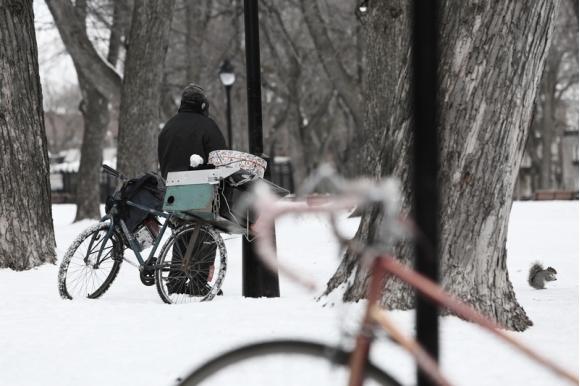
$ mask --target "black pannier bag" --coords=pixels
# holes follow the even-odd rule
[[[252,190],[255,183],[259,181],[267,183],[275,194],[281,197],[285,196],[290,193],[285,189],[278,186],[267,180],[255,176],[250,172],[244,170],[240,170],[227,178],[221,182],[219,190],[219,215],[224,218],[245,228],[256,221],[254,212],[247,209],[243,210],[237,205],[243,197],[246,194]]]
[[[113,195],[112,200],[117,201],[121,201],[120,210],[120,218],[124,220],[129,231],[134,232],[150,215],[153,219],[155,217],[147,212],[136,207],[126,204],[127,200],[143,206],[149,208],[161,211],[162,209],[165,190],[165,183],[161,177],[153,173],[147,173],[139,177],[126,181],[118,191]],[[106,211],[108,214],[113,203],[108,201],[106,207]]]

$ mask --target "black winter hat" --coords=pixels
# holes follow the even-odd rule
[[[204,89],[198,85],[194,83],[190,83],[190,84],[186,86],[182,93],[182,103],[192,104],[199,105],[202,110],[206,110],[209,105],[205,93]]]

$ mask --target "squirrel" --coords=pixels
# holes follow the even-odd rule
[[[544,269],[541,263],[537,262],[531,266],[529,273],[528,282],[530,286],[536,289],[545,289],[545,281],[555,281],[557,272],[554,268],[550,267]]]

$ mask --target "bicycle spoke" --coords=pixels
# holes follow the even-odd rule
[[[182,231],[168,240],[159,259],[159,265],[155,267],[157,288],[165,302],[176,303],[196,302],[207,299],[209,294],[215,294],[214,287],[220,285],[224,275],[217,273],[226,268],[220,261],[224,257],[216,240],[220,240],[223,249],[223,242],[219,236],[204,227],[198,229],[191,227]],[[185,253],[193,241],[193,249],[189,258],[185,260]],[[197,235],[197,240],[192,240],[193,235]]]

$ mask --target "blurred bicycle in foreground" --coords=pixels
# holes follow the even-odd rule
[[[396,379],[369,361],[369,354],[372,343],[383,329],[390,339],[404,349],[436,385],[450,385],[449,381],[431,356],[412,338],[407,336],[395,324],[387,312],[379,307],[379,302],[387,275],[393,275],[414,288],[434,303],[464,319],[477,324],[524,354],[534,361],[574,384],[578,383],[579,378],[502,331],[496,324],[476,311],[470,306],[451,296],[435,283],[417,273],[411,268],[400,263],[391,254],[396,243],[406,238],[417,239],[417,233],[409,220],[402,218],[400,214],[401,198],[397,179],[388,178],[377,182],[366,179],[347,181],[336,175],[332,169],[324,167],[305,183],[304,192],[309,193],[322,183],[331,187],[335,194],[333,198],[319,205],[312,206],[305,202],[281,201],[264,186],[258,186],[253,196],[247,198],[257,211],[257,221],[253,227],[253,233],[256,237],[261,258],[269,266],[308,288],[313,289],[314,284],[285,265],[279,263],[276,256],[272,231],[276,219],[284,215],[304,213],[327,214],[334,234],[342,246],[347,246],[360,255],[360,262],[370,275],[365,313],[355,338],[354,347],[330,346],[314,342],[295,340],[275,340],[250,344],[225,353],[206,362],[180,382],[180,386],[203,385],[227,385],[241,382],[247,385],[401,385]],[[342,235],[337,225],[338,212],[377,204],[383,215],[382,228],[377,230],[378,236],[373,244],[366,244]]]

